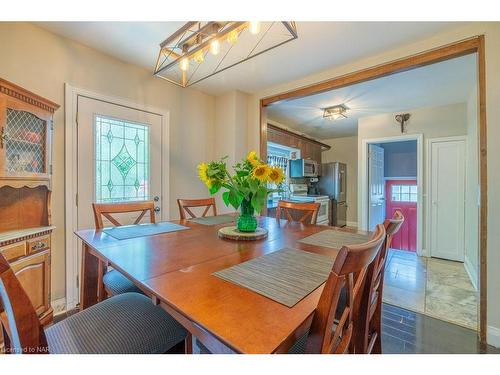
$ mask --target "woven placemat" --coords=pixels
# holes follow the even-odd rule
[[[335,259],[326,256],[295,249],[286,248],[276,252],[265,255],[231,267],[214,273],[218,277],[251,290],[286,306],[292,307],[326,281]]]
[[[328,247],[338,249],[345,245],[354,245],[361,244],[367,242],[370,238],[370,234],[365,234],[353,233],[336,230],[324,230],[299,240],[299,242],[303,243],[317,246]]]
[[[155,235],[170,232],[189,229],[191,228],[184,226],[178,224],[166,222],[151,224],[143,224],[124,226],[109,228],[102,230],[107,234],[119,240]]]
[[[188,220],[199,224],[206,225],[215,225],[229,223],[235,222],[236,218],[236,217],[229,215],[220,215],[216,216],[211,216],[195,218]]]

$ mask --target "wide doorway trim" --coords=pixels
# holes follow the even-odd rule
[[[477,53],[478,101],[478,125],[479,152],[480,210],[480,248],[479,252],[480,276],[479,338],[481,343],[486,344],[487,324],[487,219],[488,214],[487,165],[487,134],[486,111],[486,84],[485,35],[479,35],[436,48],[354,72],[293,90],[260,99],[260,120],[259,124],[260,136],[260,155],[262,160],[267,160],[267,119],[266,110],[267,106],[279,102],[307,96],[383,77],[462,56]]]

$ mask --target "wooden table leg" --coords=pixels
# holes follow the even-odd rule
[[[83,310],[97,303],[98,301],[98,286],[99,264],[99,259],[90,253],[90,249],[87,244],[83,243],[82,256],[82,262],[80,280],[80,310]]]
[[[185,349],[184,353],[187,354],[193,354],[193,345],[192,334],[188,332],[184,342],[185,344]]]

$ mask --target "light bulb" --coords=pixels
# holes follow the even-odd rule
[[[204,60],[204,54],[202,50],[201,50],[197,52],[196,52],[194,56],[194,60],[198,63],[202,63]]]
[[[213,39],[210,43],[210,51],[213,55],[217,55],[220,51],[220,43],[218,39]]]
[[[228,35],[227,40],[230,44],[234,44],[238,41],[238,37],[239,33],[238,30],[232,30]]]
[[[185,72],[186,71],[188,71],[189,67],[189,59],[187,57],[183,57],[185,58],[182,58],[179,64],[180,69]]]
[[[260,22],[256,21],[253,21],[249,22],[249,29],[250,33],[255,35],[260,33]]]

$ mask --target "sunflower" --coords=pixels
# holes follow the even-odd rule
[[[247,160],[254,168],[261,164],[256,152],[257,151],[251,151],[247,156]]]
[[[275,183],[276,184],[280,184],[286,178],[282,169],[278,167],[272,167],[270,170],[269,177],[268,175],[269,182]]]
[[[252,173],[253,177],[261,182],[264,182],[268,180],[269,175],[271,171],[270,167],[268,165],[262,164],[264,165],[259,165],[255,167]]]
[[[208,164],[206,163],[200,163],[197,168],[198,170],[198,175],[201,181],[205,183],[208,188],[210,188],[212,185],[212,181],[209,177],[207,172],[208,170]]]

